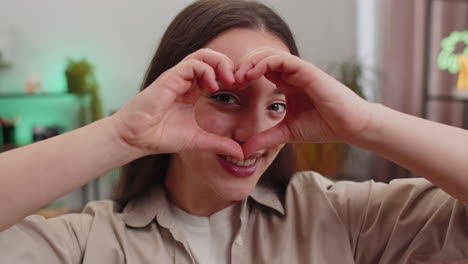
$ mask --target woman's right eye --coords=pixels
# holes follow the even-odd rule
[[[234,104],[238,105],[240,104],[239,99],[235,96],[231,94],[227,93],[218,93],[210,96],[210,98],[216,101],[220,102],[224,104]]]

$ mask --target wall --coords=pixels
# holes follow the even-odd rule
[[[24,80],[32,73],[40,76],[45,92],[61,92],[66,90],[64,71],[68,56],[75,59],[85,57],[95,65],[97,78],[101,86],[101,94],[103,101],[104,113],[109,114],[122,106],[137,93],[148,64],[164,31],[174,16],[191,1],[187,0],[168,1],[144,0],[134,1],[112,0],[84,0],[80,1],[56,0],[29,1],[23,0],[0,0],[0,50],[7,51],[7,57],[13,64],[12,69],[0,71],[0,93],[22,93]],[[295,35],[303,58],[324,67],[330,63],[354,58],[356,54],[356,2],[345,0],[270,0],[266,2],[277,10],[290,25]],[[81,205],[81,192],[90,192],[83,189],[67,195],[65,199],[71,209],[79,209]],[[92,199],[109,197],[110,186],[105,184],[100,186],[101,192],[100,198],[89,195]]]
[[[143,0],[137,1],[85,0],[79,1],[55,0],[28,1],[24,0],[0,0],[0,32],[7,32],[9,36],[7,48],[8,56],[14,64],[11,69],[0,72],[0,93],[21,92],[25,78],[32,72],[40,76],[45,91],[64,91],[66,86],[63,73],[67,57],[78,58],[85,57],[95,65],[97,77],[101,85],[104,113],[108,114],[122,106],[137,92],[147,66],[163,32],[175,14],[191,1],[186,0],[168,1]],[[324,67],[330,63],[355,57],[356,44],[356,5],[355,1],[341,0],[267,0],[288,22],[296,35],[299,47],[304,58]]]

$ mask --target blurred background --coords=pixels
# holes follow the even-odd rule
[[[85,0],[79,1],[57,0],[28,1],[24,0],[0,0],[0,121],[2,128],[0,135],[0,151],[5,151],[66,132],[113,113],[136,95],[146,70],[164,31],[174,16],[192,0],[162,1]],[[468,126],[467,90],[468,52],[468,0],[269,0],[264,2],[271,6],[288,22],[296,37],[302,57],[328,72],[369,101],[377,102],[409,114],[464,128]],[[361,149],[334,143],[320,145],[298,144],[298,169],[313,169],[333,179],[362,181],[370,179],[387,182],[394,178],[417,177],[410,172]],[[95,181],[49,205],[44,212],[54,214],[51,210],[77,211],[88,201],[95,199],[109,199],[113,185],[118,180],[119,170],[115,169]]]

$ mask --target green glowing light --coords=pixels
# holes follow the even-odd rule
[[[452,32],[449,36],[441,40],[441,46],[442,50],[439,55],[438,60],[438,67],[442,70],[446,70],[453,74],[459,73],[460,68],[460,63],[458,57],[456,57],[460,54],[454,54],[457,43],[461,42],[465,44],[465,48],[461,54],[468,56],[468,30],[459,32],[457,31]]]
[[[19,119],[15,125],[15,140],[16,144],[21,145],[32,143],[33,139],[33,126],[59,126],[63,128],[63,133],[74,129],[82,125],[81,110],[89,104],[89,97],[82,97],[72,94],[62,93],[64,94],[28,95],[18,95],[0,96],[0,116],[10,120],[16,117]]]

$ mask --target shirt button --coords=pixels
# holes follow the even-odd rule
[[[235,241],[235,244],[238,246],[242,246],[243,245],[243,241],[242,237],[239,236]]]

